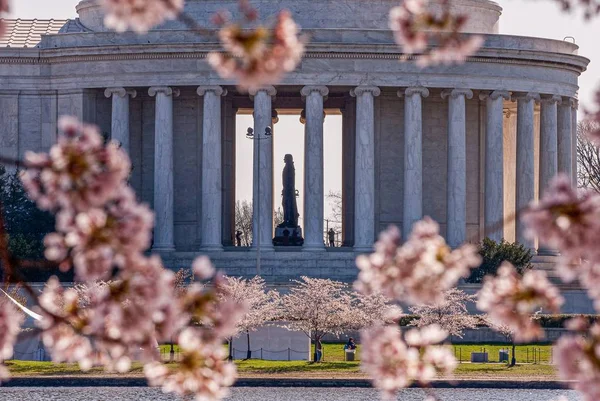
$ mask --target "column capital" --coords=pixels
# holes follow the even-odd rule
[[[204,96],[206,92],[210,92],[208,91],[214,92],[216,96],[226,96],[227,94],[227,89],[222,88],[221,86],[215,85],[210,85],[206,86],[199,86],[196,91],[199,96]]]
[[[276,88],[273,86],[264,86],[266,87],[254,88],[253,88],[249,90],[249,94],[250,96],[254,96],[259,92],[263,91],[267,93],[268,95],[272,97],[276,96],[277,92]]]
[[[375,97],[380,96],[381,92],[380,88],[376,86],[372,86],[362,85],[355,88],[350,91],[350,95],[353,97],[356,97],[364,93],[370,93]]]
[[[137,95],[137,91],[133,89],[126,89],[122,87],[111,87],[113,88],[109,88],[105,89],[104,94],[106,98],[110,98],[114,95],[116,95],[122,98],[123,98],[127,95],[131,96],[131,98],[135,98]]]
[[[165,86],[160,86],[162,87],[150,87],[148,91],[148,92],[150,96],[154,96],[158,93],[162,93],[168,96],[179,97],[180,93],[179,89]]]
[[[459,97],[459,96],[463,96],[467,98],[468,99],[472,99],[473,95],[473,94],[472,90],[463,88],[456,88],[452,89],[446,89],[441,92],[441,96],[443,100],[449,96],[455,99]]]
[[[568,100],[571,108],[577,110],[579,106],[579,102],[578,99],[574,98],[569,98]]]
[[[409,87],[404,90],[400,89],[396,94],[400,97],[407,96],[405,97],[411,96],[417,94],[421,95],[421,97],[425,98],[429,96],[429,91],[427,88],[418,86],[420,87]]]
[[[327,86],[312,86],[308,85],[310,86],[304,86],[301,90],[301,96],[306,97],[311,93],[313,92],[317,92],[323,97],[327,96],[329,94],[329,90]]]
[[[534,101],[539,103],[541,99],[540,94],[536,92],[529,92],[525,93],[520,93],[513,95],[513,99],[515,100],[528,101],[534,100]]]
[[[480,93],[479,96],[480,100],[486,100],[489,96],[492,100],[496,100],[502,97],[506,100],[510,100],[511,98],[511,94],[509,91],[503,90],[493,90],[495,91],[484,92]]]
[[[561,104],[562,101],[562,97],[558,95],[549,95],[541,97],[541,103],[544,104]]]

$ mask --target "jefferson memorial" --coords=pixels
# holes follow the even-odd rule
[[[141,198],[157,211],[153,247],[171,268],[188,266],[197,254],[206,253],[227,274],[250,276],[258,272],[273,284],[303,275],[352,281],[356,274],[355,255],[370,250],[379,231],[394,223],[406,234],[414,222],[427,214],[440,223],[442,233],[452,246],[485,238],[516,240],[536,249],[537,243],[528,242],[513,215],[529,203],[558,171],[576,177],[575,165],[578,78],[589,62],[572,42],[498,34],[502,7],[489,0],[452,0],[454,10],[470,14],[465,32],[481,34],[486,44],[463,64],[420,68],[410,56],[405,62],[388,26],[388,13],[398,0],[252,0],[264,20],[288,8],[309,39],[306,55],[298,68],[277,85],[243,94],[233,82],[221,79],[206,62],[207,53],[219,49],[217,35],[199,36],[173,20],[143,35],[114,33],[104,27],[101,9],[93,0],[82,0],[77,6],[78,18],[70,20],[9,20],[7,36],[0,40],[0,150],[4,156],[22,158],[26,150],[47,150],[56,140],[58,115],[70,114],[94,124],[129,151],[133,165],[131,183]],[[283,159],[284,155],[274,155],[272,141],[254,141],[254,241],[251,247],[235,247],[235,225],[236,141],[247,140],[236,135],[236,115],[253,115],[255,137],[271,131],[277,136],[277,115],[303,112],[305,139],[304,168],[305,186],[298,191],[304,202],[303,246],[274,246],[275,225],[272,212],[281,202],[273,187],[281,172],[273,170],[273,160]],[[324,246],[324,117],[341,114],[342,194],[342,247],[331,248]],[[210,17],[222,8],[237,13],[237,0],[187,0],[186,12],[202,25],[211,26]],[[534,260],[541,267],[552,264],[553,251],[541,249]]]

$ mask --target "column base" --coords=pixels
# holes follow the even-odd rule
[[[305,243],[302,247],[302,251],[305,252],[320,252],[325,251],[325,247],[324,243],[322,244],[307,244]]]
[[[359,253],[365,254],[369,253],[373,253],[374,249],[372,245],[364,246],[366,245],[355,245],[353,248],[354,252]]]
[[[200,251],[203,252],[219,252],[223,251],[223,246],[219,244],[213,244],[211,245],[201,245],[200,247]]]
[[[153,246],[151,250],[154,252],[162,253],[175,252],[175,250],[176,250],[174,246],[166,246],[163,245],[159,246]]]

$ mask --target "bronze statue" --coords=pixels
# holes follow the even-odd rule
[[[282,175],[283,188],[282,193],[282,201],[284,222],[279,226],[284,227],[290,227],[294,228],[298,226],[298,217],[299,217],[296,198],[295,177],[295,169],[292,154],[286,154],[284,159],[285,165]]]
[[[283,222],[276,227],[275,232],[275,237],[273,240],[273,245],[292,246],[301,246],[304,241],[302,237],[302,230],[298,224],[298,220],[299,216],[296,199],[297,195],[297,191],[295,185],[295,169],[292,154],[286,154],[284,158],[285,166],[282,175],[282,181],[283,187],[282,194]]]

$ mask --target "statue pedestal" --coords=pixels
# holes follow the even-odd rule
[[[302,230],[299,226],[297,227],[275,227],[275,236],[273,239],[273,246],[302,246],[304,242],[302,235]]]

